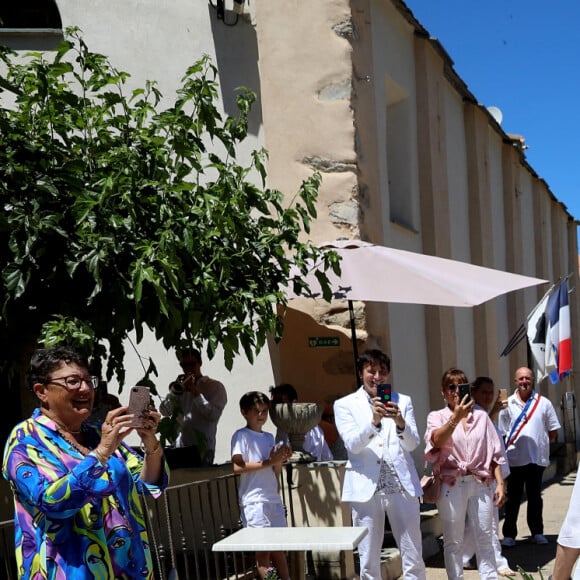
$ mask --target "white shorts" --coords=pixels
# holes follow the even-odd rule
[[[286,518],[283,503],[272,501],[270,502],[255,502],[242,506],[241,515],[242,522],[244,527],[287,527]]]

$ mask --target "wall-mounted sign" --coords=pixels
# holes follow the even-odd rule
[[[308,344],[309,348],[328,347],[336,347],[340,346],[340,337],[309,337]]]

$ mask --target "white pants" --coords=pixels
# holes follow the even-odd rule
[[[464,579],[463,568],[463,546],[466,515],[472,521],[474,532],[479,575],[483,580],[498,580],[492,540],[493,532],[493,489],[491,485],[485,485],[479,482],[472,476],[458,477],[454,486],[450,486],[444,483],[441,490],[441,496],[437,505],[443,526],[445,566],[449,580],[460,580]]]
[[[422,556],[422,541],[420,525],[420,504],[418,498],[403,492],[395,494],[375,493],[368,502],[351,502],[353,525],[367,527],[368,533],[361,541],[358,546],[360,561],[360,580],[381,580],[380,561],[380,556],[384,535],[385,511],[402,558],[403,576],[404,580],[426,580],[425,565]]]
[[[498,571],[510,568],[508,561],[503,555],[499,538],[499,509],[494,505],[493,512],[493,519],[492,523],[493,531],[492,543],[493,547],[496,567]],[[474,527],[468,515],[467,518],[463,546],[463,561],[464,565],[468,564],[476,551],[476,545]],[[496,486],[495,481],[492,487],[492,491],[495,491]]]

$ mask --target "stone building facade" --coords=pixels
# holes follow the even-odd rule
[[[226,2],[226,21],[219,19],[215,5],[182,0],[92,0],[54,0],[63,26],[79,25],[90,48],[108,55],[117,68],[130,71],[136,84],[155,78],[166,95],[176,88],[185,68],[203,53],[210,54],[218,67],[224,113],[233,112],[233,89],[241,84],[255,91],[258,98],[250,123],[250,135],[241,156],[264,145],[269,151],[268,184],[292,196],[302,180],[316,168],[323,176],[316,219],[310,237],[315,243],[346,237],[553,280],[573,272],[571,287],[578,285],[577,222],[526,160],[522,139],[506,133],[453,69],[452,57],[444,50],[445,39],[435,40],[400,0],[252,0],[234,27],[231,6]],[[525,343],[503,359],[498,355],[547,288],[542,286],[509,294],[471,310],[376,303],[355,304],[360,346],[378,346],[393,355],[393,387],[413,396],[419,429],[423,429],[428,411],[441,405],[439,382],[443,369],[456,364],[473,377],[483,374],[493,377],[498,385],[509,387],[514,370],[526,362]],[[204,363],[204,370],[227,385],[230,401],[218,429],[217,460],[229,458],[229,438],[242,421],[236,403],[243,392],[281,382],[294,383],[302,400],[322,402],[351,391],[355,385],[345,304],[301,300],[285,313],[286,332],[282,341],[263,352],[253,366],[240,359],[229,374],[218,358]],[[158,361],[160,390],[179,372],[172,354],[163,352],[149,336],[139,350]],[[11,33],[12,46],[29,48],[52,37],[50,32]],[[564,390],[576,390],[572,377],[557,385],[540,388],[558,406]],[[571,294],[574,359],[579,361],[577,292]],[[339,337],[338,346],[313,347],[309,337]],[[128,380],[137,379],[141,371],[129,352],[127,364]],[[368,272],[381,284],[395,283],[386,271]]]

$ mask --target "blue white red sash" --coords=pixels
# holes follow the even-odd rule
[[[528,399],[524,408],[516,420],[513,425],[506,444],[506,450],[513,444],[519,435],[523,428],[529,421],[536,409],[539,403],[541,395],[537,392],[535,400],[532,398]],[[533,406],[528,414],[526,414],[533,400],[535,401]]]

